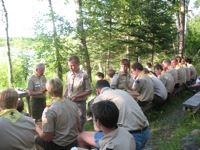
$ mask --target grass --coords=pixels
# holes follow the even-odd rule
[[[155,111],[153,110],[147,114],[150,124],[151,133],[149,141],[147,145],[153,149],[154,150],[179,150],[183,149],[181,145],[185,142],[181,139],[190,134],[192,130],[200,128],[200,116],[198,112],[195,114],[190,113],[192,112],[187,111],[183,111],[183,108],[182,103],[187,100],[187,99],[193,95],[192,93],[186,90],[179,93],[176,97],[172,97],[168,103],[164,104],[160,111]],[[200,141],[200,139],[197,135],[197,137],[193,139],[196,141]]]
[[[149,141],[146,145],[152,148],[152,150],[179,150],[183,149],[181,145],[185,142],[181,139],[190,134],[192,130],[200,128],[200,113],[193,114],[189,111],[183,111],[183,107],[182,103],[187,100],[187,99],[193,95],[192,93],[186,90],[184,90],[177,95],[173,97],[160,108],[160,110],[151,110],[145,114],[147,117],[149,121],[150,125],[150,130],[151,132]],[[88,131],[93,130],[93,125],[92,121],[88,121],[90,122],[86,122],[84,129]],[[193,139],[196,143],[200,143],[200,134],[198,134]]]

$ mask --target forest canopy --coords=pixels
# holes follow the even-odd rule
[[[46,5],[47,13],[38,13],[38,17],[34,19],[34,37],[9,37],[9,13],[10,9],[6,9],[6,1],[1,0],[2,5],[1,9],[3,14],[2,18],[8,26],[7,31],[7,37],[0,37],[0,45],[2,58],[10,54],[10,59],[2,59],[1,64],[0,87],[4,87],[13,86],[13,87],[24,86],[29,75],[33,73],[33,67],[36,62],[44,62],[46,65],[46,73],[47,77],[57,76],[63,80],[68,67],[65,60],[72,55],[79,55],[83,69],[91,76],[99,71],[105,73],[110,67],[118,71],[120,59],[125,58],[130,59],[131,63],[138,61],[142,63],[151,62],[151,63],[160,62],[166,58],[173,58],[178,55],[184,57],[191,57],[196,64],[200,61],[198,59],[200,46],[199,30],[200,19],[200,15],[191,16],[188,8],[190,0],[175,0],[171,1],[149,0],[100,0],[75,0],[74,5],[76,9],[76,15],[75,22],[71,22],[64,16],[57,12],[55,8],[56,4],[49,0]],[[63,6],[69,6],[69,1],[63,1]],[[199,7],[199,0],[195,0],[195,7]],[[181,7],[184,7],[184,12],[182,12]],[[7,16],[8,22],[5,21]],[[12,81],[9,80],[13,77]],[[39,0],[37,3],[41,3]]]

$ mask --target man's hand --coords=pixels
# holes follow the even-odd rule
[[[71,100],[72,101],[76,101],[78,97],[79,96],[73,96]]]

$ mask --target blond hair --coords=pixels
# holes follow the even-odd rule
[[[7,88],[0,92],[0,108],[4,110],[4,109],[8,109],[15,108],[18,100],[19,96],[16,90],[9,88]]]
[[[46,87],[50,95],[50,96],[55,97],[62,97],[63,93],[63,86],[62,81],[58,78],[51,78],[53,79],[49,79],[46,84]]]

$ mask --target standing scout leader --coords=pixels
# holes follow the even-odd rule
[[[27,87],[28,93],[31,97],[31,114],[32,118],[36,120],[36,122],[41,121],[42,113],[44,109],[46,106],[46,92],[45,88],[46,84],[46,77],[44,75],[45,69],[45,65],[42,63],[38,63],[35,68],[34,73],[28,80]]]
[[[68,65],[71,71],[67,72],[66,79],[66,91],[64,96],[68,98],[72,101],[76,103],[79,109],[79,113],[81,121],[82,129],[86,120],[86,104],[87,96],[92,92],[91,87],[89,79],[87,73],[83,72],[85,71],[80,70],[80,62],[78,57],[77,56],[73,56],[68,59]]]

